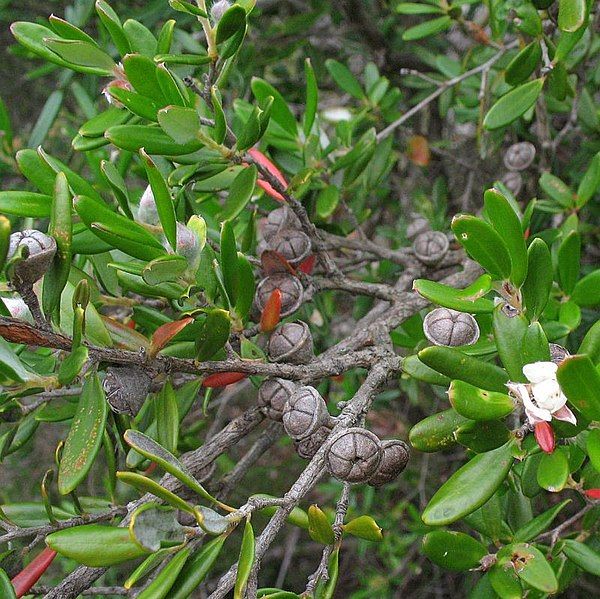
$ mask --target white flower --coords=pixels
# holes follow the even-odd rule
[[[536,362],[523,366],[523,373],[528,380],[530,384],[515,383],[509,382],[507,385],[509,389],[516,397],[522,401],[529,422],[534,425],[542,421],[550,421],[554,418],[576,424],[576,418],[572,412],[566,405],[567,398],[562,392],[556,376],[558,366],[552,362]]]

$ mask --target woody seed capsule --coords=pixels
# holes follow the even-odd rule
[[[479,337],[479,328],[476,320],[472,315],[445,308],[437,308],[428,313],[425,318],[423,324],[423,329],[426,337],[435,345],[448,346],[452,346],[469,345],[475,343]]]
[[[259,313],[261,313],[273,291],[278,288],[282,293],[280,317],[284,317],[293,313],[301,306],[303,297],[303,288],[298,278],[288,273],[276,273],[262,279],[257,286],[255,297],[255,305]]]
[[[431,267],[441,261],[446,254],[449,248],[449,242],[447,236],[443,233],[439,231],[427,231],[418,235],[414,240],[412,248],[415,255],[420,262]]]
[[[377,487],[390,483],[404,470],[408,462],[410,455],[410,451],[408,445],[401,440],[386,440],[381,442],[382,452],[382,457],[379,465],[374,475],[369,481],[369,485]]]
[[[55,239],[37,230],[31,229],[27,229],[22,231],[11,234],[9,240],[9,247],[7,255],[8,259],[14,256],[19,247],[26,247],[28,253],[27,257],[15,264],[12,275],[16,282],[23,285],[32,285],[46,273],[50,266],[55,255],[57,247]]]
[[[283,415],[283,424],[287,434],[292,438],[296,440],[304,439],[329,422],[330,417],[324,400],[316,389],[310,386],[306,386],[298,389],[290,396],[284,408]]]
[[[512,171],[521,171],[527,169],[532,163],[536,154],[535,146],[529,142],[525,141],[511,145],[504,154],[504,163],[507,168]]]
[[[348,429],[337,436],[328,448],[325,457],[326,466],[332,475],[342,481],[353,483],[367,482],[376,472],[382,457],[381,443],[377,436],[363,428],[356,427]]]
[[[521,173],[516,171],[510,171],[502,177],[501,181],[508,190],[515,196],[519,194],[523,186],[523,179]]]
[[[126,366],[114,366],[107,369],[105,378],[103,382],[103,387],[106,393],[107,400],[112,410],[116,413],[124,413],[134,416],[138,413],[147,397],[151,386],[151,378],[147,373],[138,368]]]
[[[311,252],[311,243],[309,238],[304,232],[288,228],[283,228],[276,235],[271,238],[268,243],[271,249],[281,254],[291,265],[295,266],[302,262]]]
[[[312,459],[317,452],[326,441],[331,433],[333,423],[331,422],[326,425],[319,428],[309,436],[303,439],[294,442],[294,446],[297,453],[302,459]]]
[[[286,228],[299,229],[301,225],[299,220],[296,216],[286,205],[270,212],[262,226],[262,235],[265,240],[269,241],[278,234],[281,230]]]
[[[307,324],[301,321],[280,325],[271,335],[268,345],[268,353],[271,360],[275,362],[288,362],[292,364],[301,364],[309,362],[314,356],[312,335]]]
[[[275,421],[281,421],[286,403],[296,389],[296,385],[290,381],[280,378],[266,379],[261,385],[258,391],[258,405],[263,407],[268,418]]]
[[[560,364],[564,359],[571,355],[565,348],[558,344],[550,343],[549,346],[550,351],[551,361],[556,364]]]

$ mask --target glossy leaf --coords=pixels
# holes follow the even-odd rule
[[[452,229],[457,239],[471,257],[476,261],[496,279],[508,279],[511,273],[511,258],[502,237],[491,226],[480,219],[469,215],[460,215],[454,217],[452,221]]]
[[[177,452],[177,442],[179,435],[179,420],[177,399],[171,383],[168,379],[167,381],[155,399],[155,414],[157,425],[157,437],[158,443],[171,453]]]
[[[309,526],[308,530],[310,536],[313,541],[326,545],[330,545],[334,543],[335,537],[332,527],[326,515],[317,505],[313,504],[308,508],[308,516]]]
[[[120,54],[123,56],[129,53],[131,49],[129,42],[125,34],[120,20],[118,16],[109,4],[103,0],[96,0],[95,7],[101,21],[106,28]]]
[[[569,466],[566,454],[561,448],[558,448],[551,453],[544,453],[538,466],[537,475],[537,481],[540,486],[550,492],[558,492],[563,489],[567,481],[569,474]]]
[[[492,288],[492,278],[485,273],[465,289],[458,289],[435,282],[424,279],[418,279],[413,282],[413,289],[422,296],[437,305],[460,311],[474,314],[479,313],[488,313],[493,311],[494,307],[494,303],[490,300],[484,297]]]
[[[550,565],[540,550],[533,545],[522,543],[516,543],[511,545],[506,546],[498,553],[499,563],[501,565],[505,562],[510,562],[517,576],[524,582],[534,588],[546,593],[555,593],[558,589],[558,583],[554,572]]]
[[[295,118],[283,96],[270,84],[263,79],[256,77],[252,77],[251,88],[254,95],[261,105],[265,103],[269,97],[273,97],[273,105],[271,111],[271,118],[293,137],[297,137],[297,124]]]
[[[460,415],[453,409],[447,410],[434,414],[420,421],[412,427],[409,433],[409,439],[412,446],[419,451],[428,452],[436,452],[456,445],[455,433],[461,426],[472,421]]]
[[[480,561],[487,553],[486,549],[481,543],[465,533],[443,530],[436,530],[427,534],[423,539],[422,550],[425,555],[437,565],[445,569],[455,571],[464,571],[478,566]]]
[[[229,221],[222,223],[220,245],[220,262],[224,285],[229,301],[233,307],[236,303],[240,282],[236,242],[232,224]]]
[[[580,306],[584,307],[593,306],[600,304],[600,269],[598,269],[593,271],[576,282],[571,295],[571,300]]]
[[[231,320],[229,314],[225,310],[219,309],[214,309],[209,311],[203,325],[198,333],[195,341],[197,354],[195,358],[199,361],[204,361],[209,359],[218,351],[222,348],[229,339],[231,328]]]
[[[236,579],[233,594],[233,599],[243,599],[250,574],[254,562],[255,550],[255,545],[254,532],[249,520],[246,519],[238,563]]]
[[[517,530],[515,531],[514,538],[515,542],[527,542],[533,540],[540,534],[548,529],[557,516],[572,500],[567,499],[549,509],[533,519]]]
[[[585,416],[592,420],[600,420],[600,396],[598,392],[600,388],[600,374],[587,355],[577,355],[566,358],[558,367],[557,378],[562,390],[571,404]]]
[[[600,321],[593,324],[586,334],[579,347],[578,354],[584,354],[589,357],[593,364],[598,364],[600,361]]]
[[[501,128],[511,123],[524,114],[530,108],[534,105],[542,90],[544,83],[544,78],[541,78],[525,83],[515,88],[496,101],[484,118],[483,124],[486,129],[493,130]]]
[[[558,277],[561,289],[569,296],[574,290],[579,275],[581,250],[581,239],[579,233],[572,231],[564,238],[559,247],[558,252]]]
[[[237,256],[238,262],[238,272],[239,280],[238,293],[234,309],[237,315],[244,320],[248,317],[253,304],[255,293],[255,280],[253,268],[250,262],[242,253],[238,252]]]
[[[183,568],[190,554],[189,548],[184,548],[177,553],[152,581],[152,582],[137,595],[137,599],[163,599],[170,596],[170,591],[176,580],[179,574]]]
[[[519,51],[506,68],[505,75],[505,80],[509,85],[514,86],[521,84],[528,79],[540,62],[542,58],[542,50],[539,41],[535,40]]]
[[[13,215],[22,217],[41,218],[49,218],[52,208],[52,196],[38,193],[23,191],[0,191],[0,213],[8,215]]]
[[[119,172],[114,164],[104,159],[99,166],[108,183],[119,205],[125,216],[133,220],[133,216],[129,204],[129,196],[124,179]]]
[[[506,394],[483,390],[463,381],[453,380],[448,391],[448,397],[452,406],[460,415],[473,420],[490,420],[502,418],[511,413],[515,408],[514,400]]]
[[[329,58],[325,63],[326,68],[338,86],[344,91],[359,100],[364,98],[365,94],[360,84],[346,66],[339,62]]]
[[[257,168],[253,165],[248,168],[241,170],[230,185],[228,195],[221,214],[221,220],[226,221],[231,220],[238,216],[244,209],[252,198],[257,179]]]
[[[413,41],[437,34],[449,28],[452,24],[452,20],[450,16],[445,15],[443,16],[429,20],[409,28],[402,35],[402,39],[405,41]]]
[[[133,511],[128,526],[131,537],[141,548],[149,552],[159,551],[164,546],[171,546],[183,543],[185,539],[185,531],[183,526],[178,522],[175,511],[171,508],[152,502],[142,504]]]
[[[356,537],[371,541],[375,541],[378,542],[383,540],[382,530],[377,523],[371,516],[364,515],[353,519],[343,525],[343,529],[344,533],[350,534]]]
[[[119,125],[109,128],[105,133],[105,137],[116,146],[122,149],[137,152],[142,148],[150,155],[178,156],[191,153],[200,149],[203,145],[201,141],[195,138],[190,139],[184,143],[179,143],[161,129],[156,127],[150,127],[142,125]],[[162,111],[159,111],[158,117],[160,122]]]
[[[0,568],[0,591],[1,595],[7,599],[17,599],[17,595],[15,593],[15,589],[8,576],[4,570]]]
[[[520,352],[514,349],[522,347],[523,339],[527,331],[528,324],[527,320],[523,314],[517,314],[510,318],[505,312],[502,305],[498,305],[494,311],[492,321],[492,328],[496,345],[500,359],[511,381],[519,381],[526,382],[522,370],[524,363],[523,357]]]
[[[566,208],[572,206],[575,198],[572,191],[562,180],[548,172],[544,172],[539,180],[539,185],[546,194],[549,197],[559,205]]]
[[[97,375],[93,374],[86,379],[79,400],[78,407],[62,451],[58,475],[58,490],[63,495],[70,493],[85,479],[94,461],[102,443],[102,438],[108,413],[108,406],[102,386]]]
[[[578,541],[571,539],[567,539],[562,542],[564,543],[562,551],[570,560],[586,571],[596,576],[600,576],[600,554],[587,545]]]
[[[585,0],[559,0],[558,25],[562,31],[573,32],[582,27],[586,20],[587,16],[587,6]]]
[[[217,44],[221,44],[240,32],[246,28],[246,11],[239,5],[233,5],[225,12],[219,21],[216,34],[216,40]]]
[[[513,461],[511,453],[513,444],[509,442],[497,449],[479,454],[473,458],[452,475],[432,497],[422,514],[422,518],[425,524],[432,526],[447,525],[470,513],[485,503],[493,494],[502,483],[509,471]]]
[[[586,442],[586,452],[590,458],[590,462],[597,471],[600,472],[600,429],[592,429],[589,433]]]
[[[538,319],[546,305],[548,301],[552,286],[553,278],[553,273],[552,260],[548,246],[542,239],[535,238],[528,249],[528,275],[525,280],[522,287],[522,295],[527,314],[530,320]]]
[[[194,109],[177,106],[169,106],[158,111],[158,121],[164,132],[178,144],[185,144],[189,145],[199,143],[200,121],[198,113]]]
[[[312,129],[316,116],[318,105],[318,89],[317,82],[310,58],[306,58],[304,65],[304,70],[306,81],[306,95],[304,116],[303,123],[303,129],[305,137],[308,137]]]

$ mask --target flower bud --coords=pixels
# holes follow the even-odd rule
[[[430,266],[434,266],[442,260],[448,251],[449,247],[449,242],[447,236],[443,233],[439,231],[425,231],[417,236],[412,244],[413,251],[418,260],[424,264]]]
[[[436,345],[445,346],[452,346],[469,345],[474,343],[478,340],[480,332],[477,322],[472,315],[445,308],[437,308],[428,313],[425,318],[423,324],[423,328],[425,335],[429,341]]]
[[[289,399],[296,389],[296,385],[292,382],[288,380],[279,378],[272,378],[264,381],[261,385],[258,391],[258,402],[259,406],[263,407],[268,418],[275,421],[281,421],[286,404]]]
[[[325,460],[326,466],[331,474],[340,480],[351,483],[367,482],[376,472],[382,457],[382,450],[380,441],[376,435],[366,429],[354,427],[340,433],[332,442],[326,451]]]
[[[322,426],[329,422],[330,418],[324,399],[314,387],[306,386],[298,389],[290,396],[284,408],[282,420],[287,434],[293,439],[298,440],[308,437]]]
[[[382,455],[380,463],[374,475],[369,481],[369,485],[377,487],[387,484],[395,480],[398,476],[405,468],[408,462],[410,455],[410,451],[408,445],[401,440],[386,440],[381,442],[382,451]]]
[[[584,490],[584,494],[590,499],[595,500],[600,500],[600,488],[596,488],[592,489]]]
[[[12,258],[20,247],[25,247],[26,257],[14,264],[12,268],[11,278],[15,279],[15,282],[26,285],[31,285],[41,278],[47,271],[51,265],[56,252],[57,245],[55,239],[37,230],[31,229],[27,229],[22,231],[11,234],[9,243],[8,258]]]
[[[287,362],[293,364],[301,364],[309,362],[314,356],[312,335],[307,324],[301,321],[282,324],[272,334],[269,340],[268,347],[268,353],[271,360],[275,362]]]
[[[185,258],[188,263],[188,270],[194,272],[198,269],[201,257],[201,247],[200,240],[195,232],[190,229],[186,226],[178,222],[177,225],[177,239],[176,248],[177,254]]]
[[[238,382],[246,378],[248,375],[244,373],[234,372],[220,372],[208,376],[203,380],[202,385],[203,387],[212,388],[218,388],[227,386]]]
[[[230,7],[230,3],[226,0],[219,0],[213,4],[210,11],[212,19],[214,23],[218,23],[224,14]]]
[[[158,212],[154,196],[151,187],[147,186],[139,201],[137,217],[138,221],[149,225],[156,226],[160,223]]]
[[[3,297],[2,301],[6,307],[13,318],[24,320],[29,322],[33,322],[33,318],[29,309],[25,302],[20,298],[9,298]]]
[[[555,448],[555,439],[554,432],[550,424],[546,421],[536,422],[534,426],[534,436],[540,448],[546,453],[551,454]]]

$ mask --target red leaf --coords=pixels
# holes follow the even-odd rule
[[[248,154],[252,157],[254,161],[265,169],[281,184],[284,189],[288,187],[288,183],[281,172],[263,153],[253,147],[252,149],[248,150]],[[272,185],[263,179],[259,179],[257,183],[268,195],[281,202],[285,202],[285,198],[277,191],[272,186]]]
[[[248,375],[244,373],[232,372],[224,372],[220,373],[216,373],[208,376],[203,380],[202,385],[204,387],[216,388],[228,386],[229,385],[240,381],[247,377]]]
[[[46,547],[42,552],[35,557],[28,565],[11,580],[17,597],[19,598],[27,594],[28,592],[48,568],[56,556],[57,552]]]
[[[425,137],[418,135],[410,138],[408,142],[408,157],[415,165],[424,167],[429,164],[431,156],[427,139]]]
[[[270,332],[277,326],[280,321],[281,314],[282,294],[279,289],[274,289],[270,295],[262,311],[260,322],[260,330],[263,332]]]
[[[542,451],[549,454],[553,452],[555,448],[555,441],[554,432],[550,424],[544,420],[535,424],[534,431],[535,438]]]
[[[298,269],[304,273],[309,275],[312,273],[314,266],[316,262],[316,256],[317,255],[313,254],[308,257],[299,265]]]
[[[193,317],[188,316],[180,320],[166,323],[156,329],[152,336],[151,343],[150,354],[155,355],[173,338],[194,320]]]
[[[261,266],[266,276],[278,273],[288,273],[296,276],[296,271],[281,254],[273,250],[265,250],[261,255]]]

